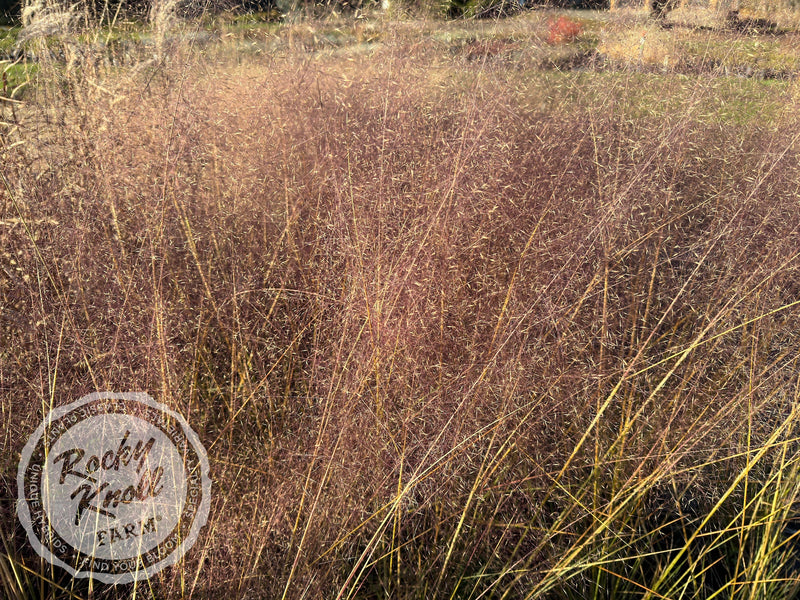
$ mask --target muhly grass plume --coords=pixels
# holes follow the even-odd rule
[[[208,450],[215,492],[208,525],[184,563],[135,588],[136,596],[161,598],[546,597],[713,597],[785,597],[795,584],[790,521],[797,494],[798,214],[800,124],[790,110],[775,122],[727,120],[715,113],[716,83],[651,79],[654,106],[640,106],[625,91],[635,75],[591,80],[572,75],[482,70],[455,74],[447,56],[420,57],[402,37],[367,58],[292,55],[230,64],[189,57],[177,72],[155,64],[139,70],[75,70],[73,85],[37,89],[3,155],[0,355],[3,431],[2,475],[12,497],[16,455],[47,410],[95,390],[146,390],[187,417]],[[128,597],[135,586],[111,588],[70,581],[29,556],[18,528],[3,526],[0,577],[5,590],[83,597]],[[654,102],[665,94],[681,99],[679,109]]]

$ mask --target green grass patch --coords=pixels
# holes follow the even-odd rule
[[[0,26],[0,57],[11,52],[16,44],[20,27]]]
[[[797,73],[800,69],[800,53],[795,46],[783,36],[751,35],[726,35],[717,33],[697,32],[682,39],[680,52],[686,56],[698,60],[702,60],[729,67],[749,66],[755,70],[768,70],[779,72]]]
[[[760,80],[737,77],[716,77],[701,81],[696,76],[645,72],[605,71],[568,71],[532,69],[509,74],[507,81],[521,106],[536,106],[543,111],[585,111],[598,106],[624,120],[646,118],[655,119],[693,116],[704,121],[745,125],[752,123],[769,123],[783,114],[791,102],[792,82],[780,80]],[[453,79],[461,89],[468,88],[480,75],[466,78],[458,76]]]
[[[0,73],[2,73],[2,92],[4,96],[15,99],[19,99],[23,97],[29,87],[35,85],[40,66],[34,63],[21,62],[13,64],[0,65]]]

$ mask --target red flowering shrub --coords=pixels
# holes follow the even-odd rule
[[[567,43],[576,39],[582,33],[582,26],[577,22],[563,15],[555,19],[548,20],[548,31],[547,42],[553,45]]]

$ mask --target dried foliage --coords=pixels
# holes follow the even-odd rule
[[[547,42],[554,45],[568,43],[574,41],[582,32],[582,26],[578,22],[573,20],[566,16],[562,15],[548,21],[548,33]]]

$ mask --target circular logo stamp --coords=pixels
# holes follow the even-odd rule
[[[125,583],[146,578],[179,560],[194,543],[207,518],[210,502],[210,483],[207,456],[197,436],[182,416],[142,393],[102,393],[90,394],[71,404],[54,409],[29,439],[22,453],[17,475],[18,489],[17,513],[33,547],[46,560],[67,570],[75,577],[91,577],[106,583]]]

